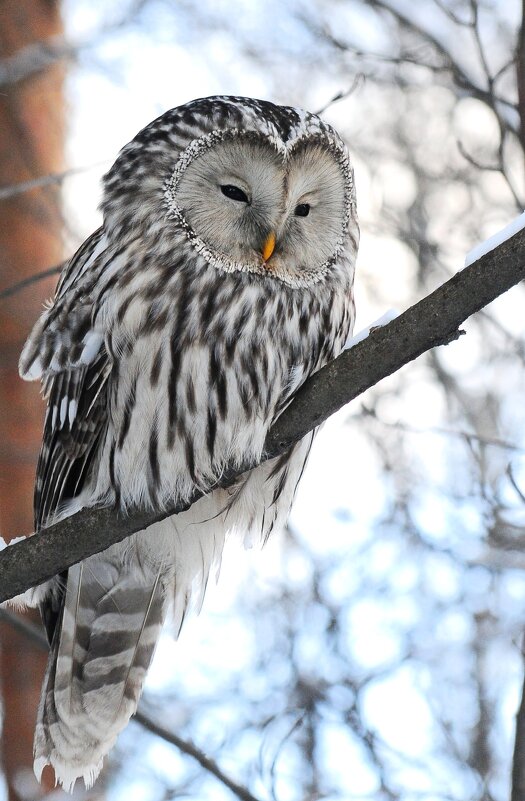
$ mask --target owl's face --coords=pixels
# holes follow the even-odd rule
[[[333,153],[321,141],[303,142],[289,152],[281,152],[261,138],[236,136],[222,141],[198,155],[182,173],[173,192],[173,202],[193,232],[217,258],[256,272],[263,271],[281,278],[283,273],[299,275],[302,271],[311,272],[322,267],[334,254],[341,238],[345,208],[345,183],[340,164]]]
[[[211,266],[227,272],[240,271],[276,278],[292,286],[308,286],[322,279],[346,251],[352,264],[357,250],[358,235],[352,170],[346,148],[336,132],[314,114],[247,98],[219,97],[197,100],[167,112],[140,132],[123,151],[106,177],[104,208],[106,227],[133,235],[149,228],[157,238],[160,234],[163,248],[168,250],[170,237],[176,248],[182,228],[194,252]],[[159,192],[162,191],[163,215],[159,209]]]

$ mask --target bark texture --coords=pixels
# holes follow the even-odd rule
[[[20,349],[34,320],[41,310],[42,301],[51,295],[54,281],[30,287],[23,295],[16,295],[0,305],[0,532],[7,540],[14,531],[32,528],[32,501],[35,464],[40,442],[43,411],[38,388],[19,381],[17,366]],[[59,64],[4,87],[0,93],[0,187],[9,187],[62,169],[64,128],[62,87],[63,71]],[[9,790],[9,801],[18,801],[21,796],[22,773],[31,771],[34,721],[46,659],[21,635],[3,622],[0,627],[4,719],[2,745],[4,767]],[[60,261],[62,256],[60,199],[58,187],[47,186],[0,200],[0,290]],[[3,63],[36,42],[45,41],[62,31],[58,4],[46,0],[3,0],[1,9],[0,40],[0,58]]]

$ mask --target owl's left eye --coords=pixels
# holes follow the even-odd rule
[[[308,216],[310,211],[310,205],[306,203],[301,204],[297,205],[294,212],[295,216],[304,217]]]
[[[231,199],[240,202],[249,203],[249,199],[244,191],[238,187],[234,185],[221,185],[220,187],[222,194]]]

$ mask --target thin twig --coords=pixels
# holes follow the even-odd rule
[[[277,768],[277,763],[281,753],[282,749],[287,741],[291,738],[295,731],[302,725],[306,712],[302,712],[295,720],[292,725],[286,732],[278,744],[274,755],[270,769],[271,785],[271,793],[273,801],[277,801],[277,794],[276,790],[277,778],[276,772]]]
[[[321,108],[315,112],[318,116],[323,113],[334,104],[348,97],[354,93],[362,82],[366,79],[363,73],[356,74],[352,83],[348,89],[339,91]]]
[[[134,0],[130,3],[121,4],[123,8],[117,14],[113,20],[98,30],[91,33],[89,39],[70,41],[59,35],[53,36],[41,41],[28,44],[11,55],[0,60],[0,87],[13,85],[51,67],[58,62],[63,61],[75,62],[80,53],[97,46],[104,37],[110,35],[124,27],[132,24],[144,6],[147,0]]]
[[[37,188],[63,183],[68,178],[74,175],[85,173],[109,162],[105,160],[81,167],[73,168],[57,173],[52,173],[33,179],[2,187],[0,187],[0,201],[2,201]]]
[[[516,81],[518,93],[518,107],[520,123],[519,134],[521,146],[525,154],[525,0],[522,0],[521,20],[521,24],[518,36],[516,52]]]
[[[473,24],[473,19],[462,19],[451,9],[447,7],[446,3],[441,0],[434,0],[435,5],[455,24],[461,27],[472,28]]]
[[[59,36],[53,36],[44,41],[28,44],[10,56],[6,57],[0,61],[0,86],[6,86],[15,84],[30,77],[35,74],[47,69],[59,61],[64,60],[72,60],[76,58],[78,48],[72,45]]]
[[[31,276],[15,284],[8,287],[0,292],[0,301],[15,294],[31,285],[51,276],[60,273],[63,266],[63,264],[55,266]]]
[[[525,801],[525,679],[524,681],[520,705],[519,709],[516,716],[516,725],[514,751],[513,755],[512,778],[511,801]],[[522,670],[525,664],[525,643],[522,643]]]
[[[409,425],[401,421],[391,422],[381,419],[373,408],[363,405],[362,410],[363,416],[371,417],[383,427],[405,432],[412,434],[434,434],[440,436],[444,436],[453,437],[464,440],[468,443],[475,442],[483,446],[489,446],[512,451],[519,453],[525,453],[525,447],[520,446],[503,439],[491,437],[485,437],[471,432],[454,430],[438,426],[432,426],[428,428],[421,428]]]
[[[465,160],[472,166],[479,170],[484,171],[501,172],[501,166],[500,162],[492,164],[482,163],[473,157],[466,149],[461,140],[457,139],[456,142],[459,151]]]
[[[507,466],[506,471],[512,486],[523,503],[525,504],[525,495],[523,491],[519,486],[514,475],[514,474],[511,462]]]
[[[139,709],[135,714],[134,719],[147,730],[160,737],[167,742],[171,743],[184,753],[190,756],[194,759],[208,772],[216,777],[219,781],[230,789],[236,796],[244,801],[259,801],[245,787],[239,784],[226,775],[219,767],[216,762],[208,757],[190,741],[185,740],[149,718],[149,716]]]
[[[473,17],[473,22],[472,29],[479,58],[487,83],[489,94],[494,95],[494,78],[487,60],[485,49],[481,36],[479,17],[479,6],[477,0],[470,0],[470,4]]]
[[[516,106],[505,98],[491,94],[489,90],[475,83],[473,79],[453,56],[451,52],[438,37],[397,8],[384,0],[368,0],[368,4],[374,8],[383,10],[392,16],[402,28],[411,32],[423,41],[426,41],[443,60],[443,64],[449,69],[458,87],[467,90],[474,97],[488,104],[492,108],[495,101],[514,111]]]
[[[0,607],[0,620],[6,623],[29,640],[39,649],[48,652],[48,644],[47,639],[42,628],[19,614],[9,609]]]
[[[141,726],[174,746],[198,762],[204,770],[216,777],[221,783],[227,787],[242,801],[259,801],[246,788],[226,775],[215,761],[208,757],[192,742],[180,737],[154,721],[146,711],[141,703],[133,719]],[[20,615],[8,609],[0,608],[0,620],[8,624],[42,650],[48,651],[48,645],[46,637],[42,629]]]

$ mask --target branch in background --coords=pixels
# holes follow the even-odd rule
[[[26,181],[11,185],[0,187],[0,201],[2,201],[37,188],[44,187],[50,185],[60,184],[70,176],[87,172],[95,168],[108,163],[107,161],[102,161],[82,167],[73,168],[57,173],[52,173]]]
[[[497,96],[491,91],[491,87],[485,87],[476,83],[473,78],[462,66],[452,53],[436,35],[385,0],[367,0],[367,4],[373,8],[380,9],[393,17],[401,27],[431,45],[435,53],[443,59],[443,63],[450,71],[457,86],[467,90],[474,97],[484,102],[492,108],[497,117],[499,112],[496,107],[496,102],[515,112],[515,105],[503,97]],[[470,23],[468,27],[474,27]]]
[[[181,738],[180,737],[154,721],[140,709],[141,704],[133,719],[146,729],[161,738],[165,741],[170,743],[186,754],[190,756],[198,762],[204,770],[213,775],[233,792],[242,801],[258,801],[255,797],[243,786],[234,781],[224,774],[215,761],[208,757],[192,743]]]
[[[518,483],[514,474],[513,468],[511,462],[507,466],[506,473],[516,493],[523,503],[525,504],[525,495],[523,491],[518,484]]]
[[[522,0],[522,22],[518,36],[516,60],[516,76],[518,95],[518,108],[520,123],[519,133],[520,143],[523,151],[525,154],[525,0]]]
[[[524,801],[525,797],[525,683],[523,684],[520,706],[516,716],[516,727],[512,771],[512,778],[511,801]],[[523,662],[525,665],[525,639],[522,645],[522,654]]]
[[[434,426],[423,428],[409,425],[400,421],[393,422],[384,420],[378,415],[374,407],[367,408],[363,403],[361,414],[362,417],[367,417],[371,418],[381,426],[385,428],[401,431],[405,433],[426,435],[431,434],[448,437],[454,437],[464,441],[469,444],[474,443],[478,443],[484,447],[489,446],[519,453],[525,453],[525,448],[503,439],[492,437],[484,437],[472,432],[465,430],[456,430],[438,426]],[[525,496],[522,496],[524,501],[525,503]]]
[[[208,757],[196,746],[191,742],[180,737],[154,721],[144,709],[144,703],[140,701],[139,708],[133,718],[137,723],[147,730],[176,747],[182,752],[196,760],[201,767],[216,778],[242,801],[259,801],[245,787],[237,783],[224,773],[214,760]],[[48,650],[47,640],[42,629],[14,612],[0,608],[0,620],[8,624],[23,636],[30,640],[40,650]]]
[[[432,347],[453,342],[462,332],[458,329],[467,318],[525,278],[525,231],[522,230],[458,273],[432,293],[388,324],[376,330],[367,338],[323,368],[306,382],[272,428],[266,440],[263,460],[278,456],[343,406]],[[42,530],[36,535],[6,549],[0,555],[0,601],[6,600],[49,579],[63,570],[89,556],[164,518],[185,510],[205,492],[197,490],[189,500],[162,511],[135,511],[126,516],[112,509],[84,509],[76,514]],[[241,473],[255,466],[247,464],[224,475],[216,485],[205,488],[206,493],[217,487],[230,486]]]
[[[499,161],[492,164],[486,163],[482,163],[468,152],[462,141],[458,139],[456,142],[458,149],[463,158],[472,166],[481,171],[501,172],[501,164]]]
[[[0,292],[0,300],[2,300],[13,295],[31,285],[53,275],[58,274],[62,270],[63,264],[60,264],[38,273],[8,287]]]
[[[53,36],[44,41],[33,43],[25,46],[10,56],[0,60],[0,88],[11,86],[45,70],[57,62],[62,60],[70,62],[75,61],[81,52],[97,45],[103,37],[119,29],[131,24],[141,11],[147,0],[134,0],[125,7],[123,13],[119,14],[97,31],[92,31],[90,39],[73,42],[69,42],[61,36]]]
[[[451,9],[447,7],[446,3],[441,0],[434,0],[435,5],[455,24],[461,27],[472,28],[474,24],[472,17],[466,19],[462,19],[456,12]]]
[[[328,102],[315,112],[315,114],[320,115],[327,111],[334,104],[352,95],[366,79],[365,75],[362,73],[357,73],[351,85],[346,90],[342,90],[336,93]]]
[[[10,56],[0,60],[0,88],[18,83],[48,68],[60,60],[75,60],[77,48],[68,43],[61,37],[52,37],[44,41],[27,45]]]

